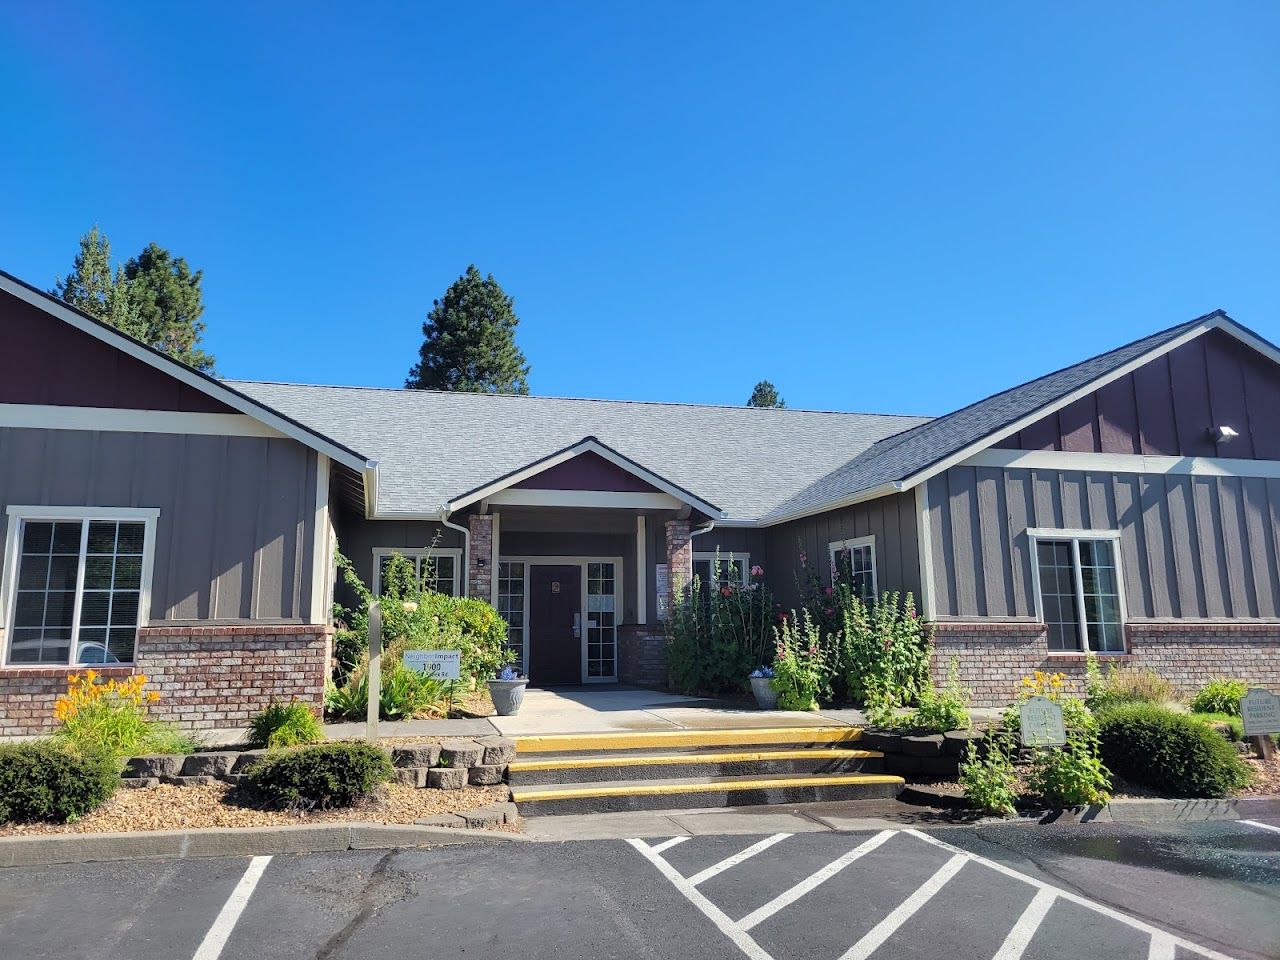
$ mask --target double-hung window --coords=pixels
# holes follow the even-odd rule
[[[1040,619],[1046,624],[1049,650],[1054,651],[1090,651],[1102,653],[1116,653],[1125,651],[1118,534],[1110,531],[1073,531],[1031,530],[1030,534],[1036,561],[1035,570]]]
[[[402,556],[412,564],[415,577],[426,589],[451,596],[458,596],[458,579],[461,551],[456,549],[406,548],[375,548],[374,553],[374,575],[373,592],[380,595],[385,572],[396,555]]]
[[[701,584],[704,590],[710,589],[713,584],[717,588],[725,586],[746,586],[749,581],[750,564],[748,554],[725,554],[710,552],[712,553],[694,553],[693,558],[693,574]]]
[[[869,605],[875,601],[877,594],[877,581],[874,536],[830,542],[829,546],[832,582],[848,582],[856,595]]]
[[[133,663],[138,628],[147,617],[156,510],[124,508],[81,509],[77,508],[10,507],[8,513],[4,579],[6,641],[4,663],[8,666],[126,664]]]

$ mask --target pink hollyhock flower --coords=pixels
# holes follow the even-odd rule
[[[834,592],[833,587],[827,586],[824,591],[825,595],[832,596]]]
[[[732,595],[732,591],[730,587],[726,586],[721,588],[720,592],[723,597],[729,597]]]
[[[762,577],[764,573],[763,568],[758,565],[753,565],[750,570],[750,575],[753,577]]]

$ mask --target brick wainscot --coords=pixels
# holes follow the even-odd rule
[[[1274,691],[1280,690],[1280,623],[1238,622],[1140,622],[1126,624],[1128,651],[1123,654],[1102,654],[1098,658],[1104,669],[1109,663],[1152,669],[1173,683],[1180,693],[1189,696],[1215,675],[1237,677]],[[1049,652],[1044,625],[1030,622],[941,622],[936,623],[935,648],[932,671],[936,683],[944,682],[953,658],[958,661],[961,682],[971,693],[973,706],[1004,706],[1016,696],[1020,679],[1038,670],[1066,673],[1073,693],[1084,694],[1085,656],[1081,653]]]
[[[145,674],[162,699],[151,708],[153,716],[193,730],[242,726],[273,701],[299,700],[321,711],[330,655],[330,628],[316,625],[163,625],[140,628],[134,665],[92,667],[106,678],[124,678],[137,673]],[[77,671],[63,667],[13,668],[0,669],[0,736],[44,734],[53,729],[53,702],[65,691],[67,675]]]

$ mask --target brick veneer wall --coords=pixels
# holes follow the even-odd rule
[[[669,594],[667,608],[669,610],[672,597],[677,589],[685,590],[691,586],[693,577],[693,550],[691,524],[686,518],[665,521],[666,560],[668,567]]]
[[[1200,623],[1184,621],[1164,623],[1133,623],[1126,626],[1129,648],[1128,654],[1101,656],[1099,661],[1152,669],[1173,683],[1180,693],[1190,695],[1213,676],[1234,676],[1273,690],[1280,690],[1280,623],[1237,622],[1233,623]],[[1050,653],[1042,623],[966,622],[937,622],[932,672],[936,682],[944,682],[952,659],[958,659],[961,682],[970,690],[974,706],[1004,706],[1015,696],[1020,679],[1036,670],[1066,673],[1070,691],[1081,695],[1084,691],[1085,659],[1084,654]]]
[[[152,715],[191,730],[245,726],[250,718],[273,701],[300,700],[321,711],[330,655],[329,627],[311,625],[248,625],[213,626],[169,625],[140,628],[136,649],[136,662],[134,666],[93,668],[107,678],[122,678],[143,672],[162,699],[152,707]],[[49,732],[53,725],[52,712],[54,701],[66,688],[67,668],[8,668],[0,670],[0,735],[29,735]]]
[[[661,626],[623,625],[618,630],[618,682],[646,687],[665,688],[668,684],[668,666],[665,634]]]
[[[468,520],[470,533],[466,596],[487,600],[492,600],[492,579],[494,572],[489,566],[492,553],[493,516],[487,515],[471,515]]]

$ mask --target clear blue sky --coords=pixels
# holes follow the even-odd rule
[[[579,3],[7,4],[0,14],[0,267],[43,286],[68,268],[79,236],[96,221],[126,256],[153,239],[205,270],[207,341],[222,376],[399,386],[415,357],[425,310],[472,261],[516,298],[533,393],[741,404],[758,378],[772,378],[791,406],[934,414],[1219,306],[1272,339],[1280,339],[1280,11],[1277,3],[913,4]]]

